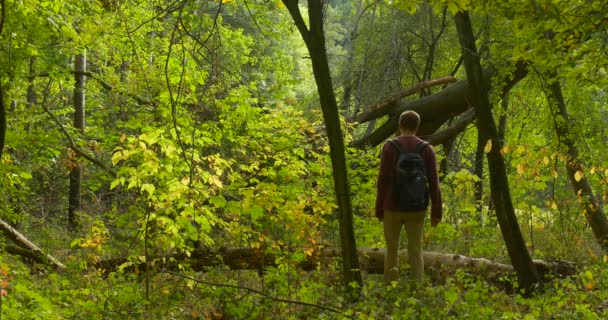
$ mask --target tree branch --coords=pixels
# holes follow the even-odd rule
[[[41,105],[43,109],[51,118],[57,125],[70,144],[70,148],[80,156],[81,156],[90,162],[98,166],[111,174],[115,177],[117,176],[117,173],[111,168],[107,166],[102,162],[89,154],[77,146],[77,145],[65,127],[54,114],[50,111],[46,105],[47,94],[44,99]]]
[[[123,90],[119,90],[108,83],[99,77],[95,74],[89,71],[82,72],[74,71],[70,71],[70,74],[83,74],[88,77],[98,82],[102,87],[108,91],[112,92],[116,92],[121,95],[131,98],[137,102],[141,105],[149,105],[154,106],[155,102],[152,101],[139,96],[128,92],[124,92]],[[44,72],[42,73],[37,73],[31,77],[50,77],[50,73]]]
[[[337,309],[320,305],[315,304],[296,300],[284,299],[272,296],[262,291],[253,288],[235,285],[215,283],[198,279],[190,276],[185,275],[165,269],[159,269],[160,272],[171,274],[182,278],[191,280],[201,284],[218,287],[222,287],[238,289],[243,290],[263,296],[265,298],[270,299],[276,302],[281,302],[300,305],[317,308],[323,310],[332,312],[340,314],[343,314],[343,312]]]
[[[310,38],[310,34],[305,22],[302,16],[298,6],[299,2],[298,0],[282,0],[282,1],[290,13],[293,19],[296,26],[299,30],[305,43],[308,45]]]
[[[437,145],[442,144],[451,139],[455,137],[466,129],[469,124],[475,119],[475,111],[472,107],[465,112],[449,127],[433,134],[429,136],[420,137],[427,141],[433,145]]]

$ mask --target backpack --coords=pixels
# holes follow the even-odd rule
[[[430,144],[424,141],[419,143],[416,147],[415,151],[411,152],[405,152],[399,142],[395,138],[388,141],[400,152],[395,165],[393,189],[393,197],[396,207],[401,211],[421,211],[427,208],[429,201],[429,194],[426,171],[426,166],[421,154],[421,151]]]

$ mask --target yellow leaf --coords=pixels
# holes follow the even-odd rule
[[[581,171],[577,171],[574,176],[575,180],[578,182],[582,179],[583,179],[584,175],[585,174]]]
[[[523,174],[525,170],[525,168],[523,164],[518,164],[517,167],[517,173],[519,174]]]
[[[556,177],[557,179],[558,175],[557,171],[553,170],[552,175],[555,179]]]
[[[314,248],[307,248],[309,249],[305,249],[304,252],[307,256],[312,256],[314,251]]]
[[[220,179],[216,176],[212,176],[214,175],[210,176],[209,181],[217,187],[219,188],[223,188],[223,185]]]
[[[555,210],[559,209],[558,208],[557,204],[555,201],[551,204],[551,208]]]
[[[593,174],[596,172],[596,168],[594,167],[593,166],[590,170],[590,173]]]
[[[543,163],[546,165],[548,165],[550,161],[548,157],[545,156],[543,159]]]
[[[491,139],[488,139],[486,144],[484,148],[484,152],[486,153],[489,153],[492,149],[492,143]]]
[[[502,156],[503,155],[507,154],[510,150],[510,148],[507,144],[507,146],[504,146],[501,151]]]

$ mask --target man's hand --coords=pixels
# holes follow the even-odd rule
[[[432,216],[431,221],[431,226],[434,227],[438,225],[441,221],[441,219],[437,218],[433,218]]]

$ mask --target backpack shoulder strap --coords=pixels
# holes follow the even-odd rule
[[[404,153],[403,149],[400,144],[396,139],[392,139],[388,141],[400,152],[398,153]]]
[[[416,153],[417,153],[421,154],[422,150],[427,147],[430,143],[426,141],[421,141],[416,147]]]

